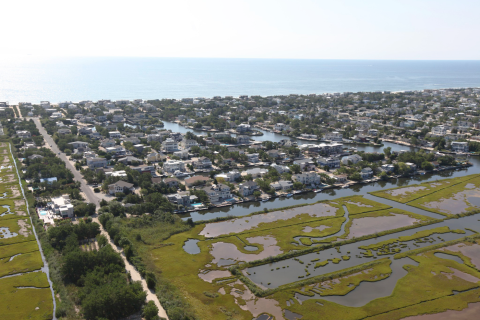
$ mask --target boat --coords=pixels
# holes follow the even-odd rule
[[[294,195],[290,193],[286,195],[288,196],[286,197],[292,197]]]
[[[270,199],[267,198],[264,198],[263,197],[262,202],[266,202]]]
[[[319,193],[323,191],[323,189],[315,189],[314,191],[315,193]]]
[[[343,185],[342,188],[348,188],[350,186],[348,185]]]
[[[176,177],[184,177],[189,175],[189,174],[182,172],[178,170],[177,170],[172,174]]]

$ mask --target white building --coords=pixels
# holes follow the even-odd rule
[[[171,160],[167,160],[163,165],[163,169],[165,172],[172,173],[178,170],[184,172],[185,170],[185,164],[183,161]]]
[[[311,185],[318,184],[321,182],[320,177],[317,173],[313,172],[305,172],[307,173],[296,174],[292,175],[292,180],[296,182],[300,182],[305,185]]]
[[[113,131],[109,132],[109,137],[113,139],[120,139],[121,137],[121,133],[118,131]]]
[[[222,178],[227,182],[234,182],[242,176],[238,170],[233,170],[226,173],[223,173],[215,175],[215,178]]]
[[[341,159],[341,163],[345,165],[349,165],[349,161],[350,162],[353,164],[355,164],[363,160],[361,156],[357,154],[353,154],[353,155],[346,156]]]
[[[340,133],[336,131],[332,132],[327,132],[324,137],[325,140],[332,141],[337,141],[341,142],[343,138],[343,135]]]
[[[170,138],[168,138],[163,142],[162,143],[162,148],[165,152],[170,153],[174,153],[172,152],[178,151],[178,143],[174,140]]]
[[[206,193],[212,203],[215,202],[221,202],[225,200],[233,198],[229,187],[223,184],[216,184],[218,185],[214,185],[207,187],[202,188]]]

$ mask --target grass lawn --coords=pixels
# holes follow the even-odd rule
[[[462,177],[440,180],[418,184],[400,187],[384,190],[372,192],[370,194],[380,197],[395,201],[402,203],[406,203],[414,200],[428,195],[434,193],[443,189],[451,187],[472,179],[479,178],[480,175],[475,174]]]

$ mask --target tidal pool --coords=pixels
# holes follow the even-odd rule
[[[393,196],[402,196],[419,191],[426,189],[426,187],[424,186],[411,186],[413,187],[409,187],[397,189],[385,192]]]
[[[451,260],[455,261],[461,264],[464,264],[463,260],[459,257],[454,255],[438,252],[435,252],[434,255],[439,258]]]
[[[185,252],[189,253],[190,254],[196,254],[200,253],[200,248],[199,248],[197,243],[200,241],[196,239],[187,239],[189,240],[185,241],[183,248]]]
[[[440,211],[449,214],[459,214],[465,212],[469,207],[476,206],[480,207],[480,189],[471,189],[456,193],[449,198],[445,198],[430,202],[421,204],[422,206]]]
[[[229,271],[223,270],[210,270],[212,271],[207,271],[199,273],[198,276],[203,280],[212,284],[213,280],[221,278],[226,278],[231,276],[231,274]]]
[[[313,217],[319,217],[334,216],[337,212],[338,208],[325,203],[317,203],[319,204],[305,206],[281,211],[276,211],[239,218],[220,222],[206,224],[204,228],[199,234],[208,237],[216,237],[222,235],[229,234],[234,232],[237,233],[257,227],[261,223],[267,223],[279,220],[287,220],[292,218],[301,214],[308,214]]]
[[[402,214],[390,213],[392,215],[390,216],[368,217],[353,219],[349,234],[347,239],[358,237],[388,230],[395,229],[406,226],[412,225],[416,222],[418,222],[418,220]]]
[[[14,213],[10,210],[10,206],[8,205],[3,205],[2,207],[7,210],[1,214],[0,213],[0,217],[2,217],[8,214],[12,214]]]
[[[475,266],[478,269],[480,269],[480,245],[478,244],[469,245],[463,244],[457,244],[450,246],[438,250],[442,250],[455,252],[459,252],[465,256],[471,259],[471,261]]]
[[[18,234],[14,232],[11,232],[9,228],[7,227],[0,227],[0,239],[12,238],[13,237],[18,236]]]
[[[257,254],[247,254],[239,251],[237,247],[233,243],[218,242],[213,244],[212,247],[211,254],[214,258],[212,262],[220,266],[221,259],[224,259],[236,261],[242,261],[247,262],[265,258],[271,256],[275,256],[279,254],[283,253],[279,246],[276,246],[277,242],[275,238],[271,236],[258,236],[245,239],[249,242],[252,243],[262,244],[264,248],[263,251]]]

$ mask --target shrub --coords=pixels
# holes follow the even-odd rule
[[[99,193],[100,191],[100,189],[99,188],[95,188],[92,190],[96,193]]]
[[[144,306],[143,311],[143,316],[145,319],[146,320],[151,320],[158,319],[158,311],[159,311],[157,307],[153,301],[148,301],[148,303]]]

